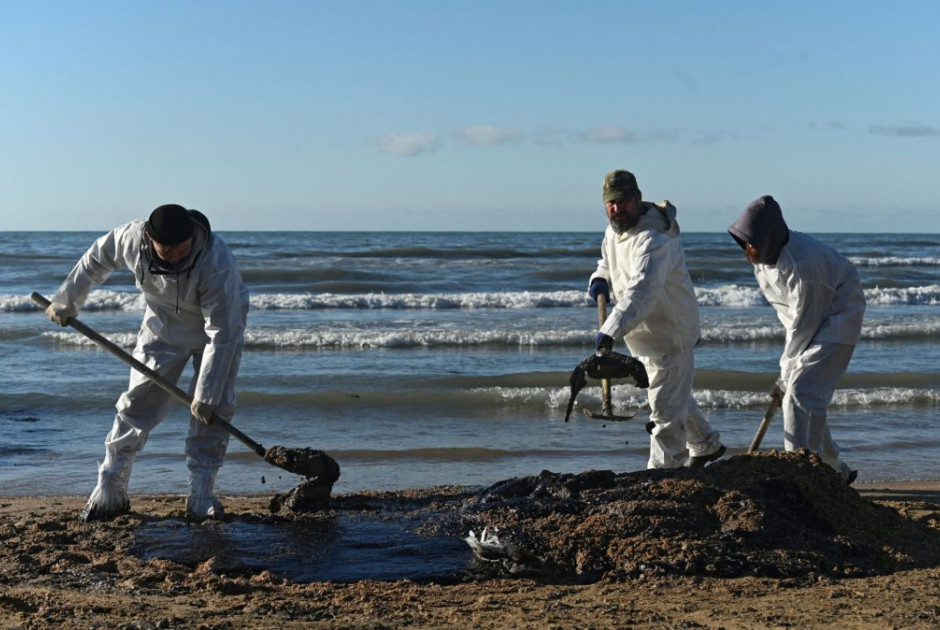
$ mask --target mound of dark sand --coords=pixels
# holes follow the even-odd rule
[[[319,478],[305,480],[285,494],[275,494],[268,505],[272,513],[311,513],[323,511],[329,509],[332,487],[332,483],[328,483]]]
[[[940,564],[940,532],[924,524],[907,520],[894,510],[865,500],[817,456],[806,453],[767,453],[734,457],[701,469],[658,470],[618,474],[606,470],[572,475],[543,471],[540,475],[500,482],[464,502],[460,517],[473,530],[497,528],[500,543],[507,544],[509,558],[489,564],[491,572],[524,572],[577,581],[637,579],[646,576],[680,575],[734,577],[750,575],[767,577],[862,576]]]

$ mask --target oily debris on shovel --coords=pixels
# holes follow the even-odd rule
[[[264,458],[268,463],[307,478],[322,478],[331,485],[339,478],[340,470],[335,460],[323,451],[306,448],[297,449],[280,446],[275,446],[266,450]]]
[[[302,483],[285,495],[276,495],[271,499],[270,508],[274,514],[284,510],[295,512],[313,512],[328,509],[331,490],[340,475],[340,468],[337,462],[325,452],[308,448],[298,449],[275,446],[266,451],[265,458],[267,462],[293,473],[300,475],[305,478]]]
[[[566,411],[565,422],[569,420],[577,395],[587,384],[587,378],[598,380],[608,380],[628,378],[633,380],[636,387],[643,388],[649,387],[649,379],[644,365],[634,357],[611,351],[595,353],[583,361],[574,369],[569,380],[571,392]]]

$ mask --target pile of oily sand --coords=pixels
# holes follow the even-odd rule
[[[541,575],[551,580],[587,582],[603,579],[616,581],[671,575],[727,577],[752,576],[797,578],[866,576],[911,568],[935,566],[940,562],[940,532],[928,524],[905,519],[893,509],[868,502],[817,457],[805,451],[792,453],[769,452],[736,456],[701,469],[655,470],[618,474],[606,470],[573,475],[543,471],[540,475],[501,481],[464,502],[460,519],[478,534],[485,526],[506,550],[505,558],[486,563],[491,571]]]

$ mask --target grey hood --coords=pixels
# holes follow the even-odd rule
[[[789,230],[783,218],[779,204],[768,194],[752,202],[729,228],[728,232],[738,243],[744,249],[749,242],[760,254],[759,262],[764,264],[775,265],[782,249],[787,243],[789,239]]]

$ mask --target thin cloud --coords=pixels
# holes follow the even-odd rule
[[[379,139],[378,147],[381,152],[390,155],[410,157],[426,153],[436,152],[441,146],[435,134],[428,132],[398,133],[393,132]]]
[[[940,130],[926,125],[909,123],[904,125],[873,125],[870,129],[870,133],[880,135],[888,135],[900,137],[925,137],[940,136]]]
[[[599,126],[580,134],[581,139],[585,142],[591,143],[610,144],[627,144],[640,141],[639,137],[631,132],[620,126],[614,125],[607,125],[605,126]]]
[[[641,134],[630,131],[620,125],[602,125],[587,131],[581,132],[577,135],[583,142],[605,144],[630,144],[648,142],[668,142],[676,139],[677,133],[659,131]]]
[[[461,130],[458,134],[461,139],[468,144],[479,146],[496,146],[513,143],[518,143],[522,141],[524,137],[523,133],[514,129],[499,128],[491,126],[473,126]]]

